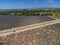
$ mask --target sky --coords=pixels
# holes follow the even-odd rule
[[[24,9],[37,8],[60,8],[60,0],[0,0],[0,9]]]

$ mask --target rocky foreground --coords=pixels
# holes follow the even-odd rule
[[[55,25],[51,25],[43,27],[42,27],[35,29],[30,30],[18,33],[14,33],[10,35],[4,36],[0,36],[0,45],[60,45],[60,24],[53,24]]]

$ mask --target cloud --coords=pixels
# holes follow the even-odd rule
[[[34,3],[37,3],[37,0],[34,0]]]
[[[54,3],[54,0],[47,0],[47,2]]]

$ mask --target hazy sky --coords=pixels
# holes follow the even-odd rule
[[[51,7],[49,8],[53,7],[56,8],[60,8],[60,0],[0,0],[0,9],[17,9],[30,8],[40,8]]]

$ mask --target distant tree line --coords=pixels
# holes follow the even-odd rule
[[[57,10],[53,9],[55,10],[51,9],[53,10],[21,10],[9,11],[0,11],[0,15],[10,15],[23,16],[52,16],[59,17],[60,19],[60,9],[55,9]]]

